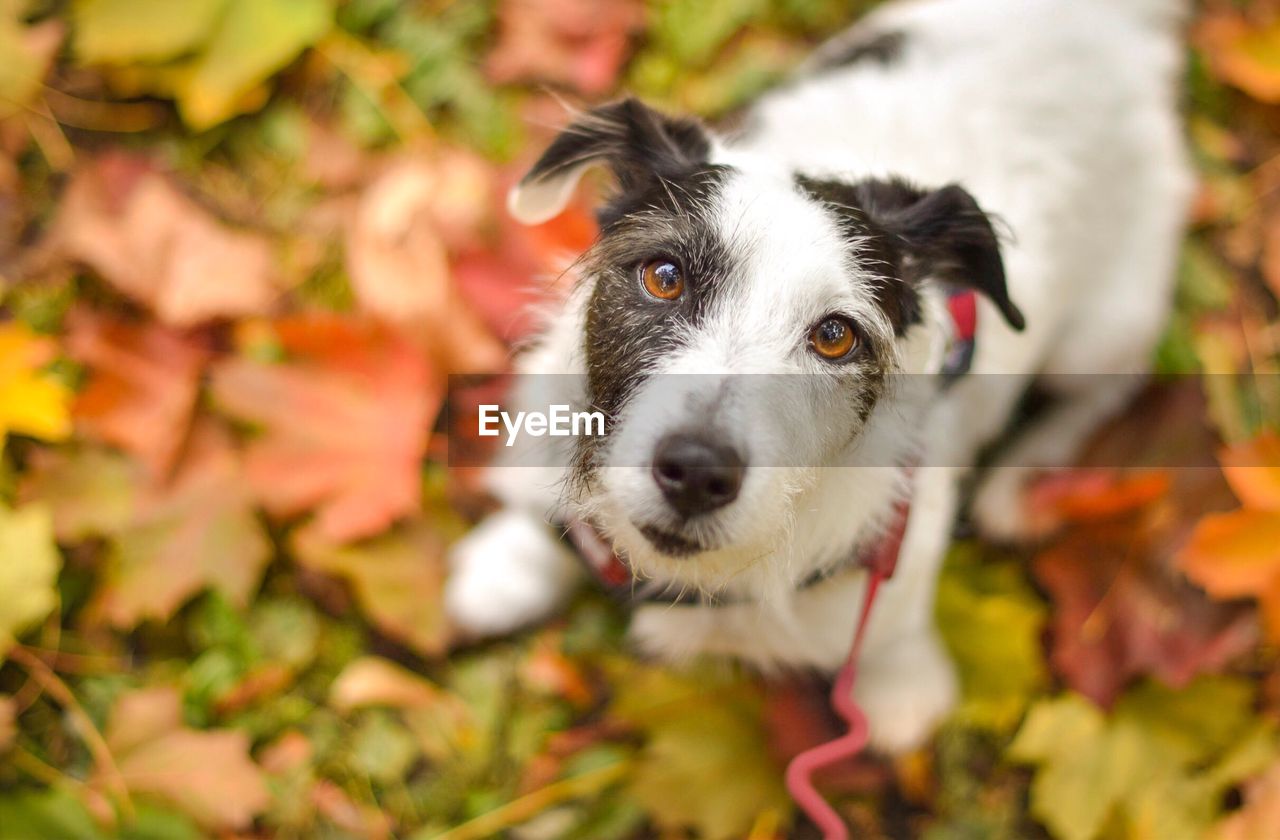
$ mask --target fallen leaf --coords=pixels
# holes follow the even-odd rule
[[[202,52],[186,67],[177,88],[179,104],[184,120],[195,130],[205,129],[246,110],[246,103],[261,104],[249,97],[253,90],[291,62],[307,47],[317,42],[332,26],[333,7],[330,0],[229,0],[228,6]]]
[[[242,732],[226,730],[197,731],[182,726],[181,699],[176,688],[162,687],[131,692],[118,699],[104,736],[126,786],[132,793],[154,796],[182,810],[210,831],[246,829],[271,801],[264,775],[249,757],[249,736]],[[92,783],[101,787],[103,780],[96,776]]]
[[[72,410],[79,429],[86,435],[121,448],[137,457],[155,477],[167,475],[189,430],[199,388],[199,378],[209,355],[204,347],[179,333],[154,324],[136,325],[87,310],[75,310],[68,320],[67,348],[70,354],[88,368],[89,380],[76,399]]]
[[[1032,566],[1034,575],[1047,590],[1055,606],[1051,616],[1051,662],[1070,687],[1104,705],[1111,703],[1131,677],[1152,673],[1170,684],[1182,685],[1199,673],[1219,668],[1251,647],[1257,632],[1249,615],[1211,603],[1186,584],[1169,560],[1185,532],[1183,524],[1196,514],[1212,491],[1213,472],[1185,469],[1177,473],[1177,491],[1154,493],[1160,487],[1113,476],[1114,488],[1096,486],[1096,475],[1086,473],[1080,492],[1095,499],[1094,503],[1070,501],[1059,511],[1084,507],[1074,524],[1037,555]]]
[[[1258,600],[1269,637],[1280,641],[1280,438],[1269,434],[1224,450],[1220,456],[1223,474],[1244,506],[1241,510],[1203,516],[1178,555],[1177,562],[1189,578],[1217,599],[1252,597]]]
[[[339,711],[345,714],[357,709],[372,706],[384,706],[403,709],[429,708],[441,702],[441,690],[422,677],[382,657],[367,656],[351,662],[334,681],[330,689],[329,702]]]
[[[498,7],[499,30],[497,42],[488,56],[486,67],[491,78],[499,84],[523,79],[568,84],[584,94],[601,94],[611,88],[628,54],[630,36],[643,24],[644,10],[641,4],[632,0],[601,4],[585,0],[503,0]]]
[[[1270,103],[1280,102],[1280,19],[1262,26],[1254,25],[1237,11],[1220,11],[1206,16],[1198,23],[1193,33],[1193,41],[1205,54],[1214,73],[1222,80],[1238,88],[1259,101]]]
[[[80,60],[88,63],[103,62],[126,63],[163,61],[179,57],[202,46],[228,5],[226,0],[191,0],[178,4],[165,0],[79,0],[71,6],[75,50]]]
[[[0,663],[15,642],[16,636],[48,615],[59,602],[55,584],[62,562],[54,543],[52,515],[45,506],[32,504],[13,511],[0,504],[0,591],[5,594],[0,600]]]
[[[9,432],[24,434],[50,441],[63,440],[72,431],[68,408],[71,397],[69,390],[55,378],[41,369],[56,357],[57,349],[53,340],[38,336],[19,323],[0,323],[0,451]]]
[[[277,296],[275,255],[270,240],[259,234],[230,229],[178,190],[146,160],[118,153],[94,159],[76,172],[64,195],[55,236],[66,256],[86,264],[122,293],[153,311],[163,322],[183,328],[216,318],[263,313]]]
[[[144,472],[133,462],[122,454],[98,448],[85,446],[71,449],[40,449],[32,453],[29,468],[21,487],[21,499],[44,503],[52,511],[55,535],[60,542],[69,543],[117,533],[128,525],[135,515],[137,490],[144,482]]]
[[[618,682],[611,714],[639,729],[646,738],[634,772],[626,783],[629,795],[642,805],[658,828],[672,832],[691,828],[706,838],[743,837],[750,829],[759,814],[771,810],[787,815],[792,807],[782,782],[782,768],[773,763],[762,730],[763,700],[757,689],[749,683],[706,674],[676,674],[656,667],[629,669]]]
[[[953,550],[939,579],[935,610],[939,629],[959,671],[963,700],[955,715],[972,725],[1006,731],[1019,721],[1030,697],[1047,682],[1041,637],[1046,620],[1046,608],[1027,584],[1022,566],[978,556],[977,551]]]
[[[1033,707],[1007,752],[1011,760],[1038,765],[1031,791],[1031,810],[1059,840],[1093,840],[1114,820],[1121,819],[1128,828],[1123,836],[1156,838],[1202,836],[1216,814],[1222,792],[1255,770],[1256,754],[1250,722],[1251,687],[1241,681],[1223,677],[1201,678],[1178,693],[1150,684],[1123,699],[1110,719],[1083,697],[1069,694],[1040,701]],[[1248,746],[1248,760],[1241,760],[1235,749]]]
[[[444,235],[452,228],[459,239],[481,218],[491,188],[487,183],[467,184],[468,176],[446,171],[458,167],[456,163],[407,159],[394,165],[363,192],[347,237],[347,263],[355,294],[365,310],[425,339],[450,373],[494,372],[506,366],[506,350],[485,327],[454,287]],[[479,195],[468,194],[479,188]]]
[[[215,587],[237,605],[246,605],[270,557],[271,548],[254,511],[251,495],[244,484],[240,460],[223,430],[207,421],[194,429],[186,457],[171,480],[146,486],[139,495],[136,513],[129,525],[111,539],[107,564],[93,610],[118,627],[132,627],[143,619],[168,620],[185,601],[206,587]]]
[[[420,466],[430,426],[442,401],[442,385],[410,342],[388,329],[359,321],[320,315],[285,319],[274,323],[274,332],[289,361],[271,365],[238,357],[215,368],[212,389],[218,404],[231,416],[263,427],[263,434],[248,445],[245,480],[270,513],[291,518],[314,508],[317,517],[306,527],[318,540],[337,543],[381,533],[396,519],[415,511],[420,501]]]
[[[311,801],[318,813],[342,831],[364,840],[380,840],[391,836],[393,821],[388,815],[369,805],[356,803],[338,786],[328,780],[321,780],[314,785],[311,792]]]
[[[298,562],[309,569],[348,580],[363,612],[385,634],[412,647],[424,655],[434,656],[443,652],[449,639],[449,629],[443,613],[442,594],[445,571],[443,548],[435,533],[420,523],[413,523],[368,541],[344,546],[326,543],[305,532],[295,534],[293,549]]]

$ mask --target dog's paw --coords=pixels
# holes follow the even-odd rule
[[[885,753],[898,754],[920,747],[954,707],[958,696],[957,681],[953,665],[934,636],[925,634],[905,638],[875,652],[874,658],[860,664],[854,697],[868,719],[870,746]]]
[[[1037,470],[1015,466],[1003,466],[990,469],[980,482],[974,495],[971,510],[972,519],[982,537],[998,542],[1017,544],[1033,540],[1043,532],[1042,524],[1035,521],[1028,498],[1028,491]]]
[[[565,550],[546,524],[517,511],[502,511],[491,516],[451,548],[449,556],[451,573],[446,583],[444,597],[445,608],[453,624],[467,634],[478,637],[502,635],[543,618],[556,608],[571,581],[568,571],[571,560],[565,557]]]

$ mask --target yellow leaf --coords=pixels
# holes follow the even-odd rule
[[[1280,436],[1273,434],[1265,434],[1249,442],[1230,447],[1219,456],[1223,472],[1236,495],[1246,507],[1272,511],[1280,513]]]
[[[29,505],[15,511],[0,506],[0,594],[0,660],[14,642],[17,635],[31,625],[43,619],[57,604],[55,582],[62,562],[53,540],[53,524],[51,511],[40,505]]]
[[[56,355],[56,348],[52,341],[38,336],[22,325],[11,323],[0,325],[0,446],[10,431],[52,441],[65,439],[71,432],[69,409],[71,394],[61,383],[40,369]]]
[[[1188,576],[1215,597],[1226,598],[1245,596],[1257,596],[1265,591],[1280,574],[1280,513],[1246,510],[1206,516],[1196,527],[1190,540],[1179,555],[1179,564]]]
[[[75,47],[78,57],[84,62],[154,62],[172,59],[195,50],[208,38],[228,0],[184,0],[178,4],[170,0],[78,0],[71,9],[75,30]]]

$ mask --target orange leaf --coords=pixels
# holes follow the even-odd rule
[[[1037,481],[1030,491],[1029,505],[1036,511],[1051,511],[1055,516],[1078,522],[1109,519],[1141,508],[1163,497],[1169,489],[1170,481],[1166,473],[1154,471],[1143,471],[1125,475],[1108,470],[1074,469],[1051,474]]]
[[[395,519],[415,511],[420,501],[420,467],[429,429],[442,400],[442,386],[413,345],[387,329],[334,316],[301,316],[277,322],[276,335],[292,359],[283,364],[268,364],[241,358],[222,363],[213,373],[213,394],[225,411],[242,420],[261,425],[265,432],[248,447],[246,480],[270,513],[290,518],[315,508],[317,515],[310,528],[321,541],[340,542],[370,536],[386,529]]]
[[[1262,27],[1253,25],[1237,12],[1225,12],[1207,16],[1200,24],[1194,34],[1194,40],[1205,53],[1212,68],[1218,77],[1260,101],[1271,103],[1280,102],[1280,19]]]
[[[249,757],[249,735],[231,730],[197,731],[181,726],[181,700],[175,688],[157,688],[135,691],[119,698],[105,735],[126,786],[132,793],[155,796],[182,810],[212,832],[247,828],[271,801],[263,772]],[[101,786],[102,779],[93,779],[94,786]]]
[[[1280,513],[1280,436],[1273,434],[1265,434],[1249,442],[1231,447],[1222,452],[1219,456],[1223,472],[1236,495],[1246,507]]]
[[[120,292],[151,309],[162,321],[177,326],[188,326],[219,317],[262,313],[277,295],[275,257],[270,241],[260,235],[231,230],[179,191],[141,159],[115,154],[94,161],[76,173],[65,195],[57,225],[59,241],[68,256],[90,266]]]
[[[241,464],[222,429],[208,423],[193,431],[189,454],[171,482],[146,487],[137,503],[137,512],[131,524],[115,536],[105,578],[94,607],[115,626],[130,627],[147,617],[167,621],[181,604],[208,585],[218,588],[235,603],[246,604],[270,556],[270,547],[253,510],[251,498],[243,483]]]
[[[1179,563],[1187,576],[1213,595],[1220,598],[1257,596],[1271,587],[1280,574],[1280,513],[1240,510],[1228,513],[1208,515],[1201,520],[1179,556]]]
[[[480,223],[489,204],[490,186],[474,164],[452,159],[431,162],[409,158],[391,167],[363,193],[347,238],[347,262],[356,297],[366,311],[422,336],[433,347],[449,373],[492,372],[504,368],[507,353],[458,293],[451,278],[445,235],[456,241],[466,239]]]
[[[195,405],[200,375],[208,356],[207,350],[179,333],[156,325],[134,325],[86,310],[76,310],[69,319],[68,351],[91,370],[88,383],[75,400],[73,415],[83,433],[132,453],[156,476],[163,476],[171,467],[187,431]]]

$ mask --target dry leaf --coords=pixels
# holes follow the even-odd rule
[[[197,731],[182,726],[181,701],[176,688],[163,687],[132,692],[121,697],[113,711],[105,736],[125,784],[132,793],[156,796],[183,811],[211,832],[248,828],[256,815],[265,809],[271,800],[264,775],[249,757],[249,737],[245,733],[227,730]],[[104,780],[95,776],[94,785],[101,788]]]
[[[135,325],[87,310],[76,310],[68,320],[67,346],[71,355],[90,369],[87,384],[76,399],[72,412],[82,433],[133,453],[155,476],[164,476],[172,466],[189,428],[198,392],[200,374],[209,355],[204,347],[179,333],[156,325]]]
[[[627,56],[631,34],[644,23],[644,7],[634,0],[622,0],[605,4],[584,0],[505,0],[499,6],[499,37],[486,62],[489,75],[496,81],[536,80],[570,85],[585,94],[601,94],[611,88]]]
[[[254,512],[252,498],[243,481],[242,466],[224,430],[206,421],[193,432],[188,453],[171,481],[146,486],[137,502],[137,511],[130,525],[114,537],[107,569],[93,609],[115,626],[131,627],[144,619],[168,620],[186,600],[209,585],[222,591],[233,603],[246,604],[269,560],[271,549]]]
[[[19,323],[0,323],[0,450],[2,450],[8,433],[14,432],[52,441],[64,439],[72,431],[68,408],[70,393],[61,382],[40,370],[56,357],[57,349],[52,340],[40,337]]]
[[[153,310],[162,321],[175,326],[191,326],[214,318],[263,313],[277,296],[275,258],[270,241],[258,234],[232,230],[180,192],[144,160],[115,153],[98,159],[78,170],[64,196],[57,226],[58,240],[67,256],[86,264],[126,296]]]
[[[273,365],[241,358],[224,362],[214,371],[213,390],[217,402],[232,416],[263,427],[263,434],[248,446],[245,480],[268,510],[276,516],[292,517],[314,509],[317,517],[307,528],[323,541],[341,542],[381,533],[396,519],[416,511],[420,498],[420,466],[429,430],[442,400],[442,385],[412,344],[386,328],[333,316],[301,316],[276,322],[274,330],[290,361]]]
[[[330,689],[330,704],[344,714],[356,709],[371,706],[386,706],[396,708],[428,708],[440,702],[441,694],[439,689],[423,678],[388,660],[373,656],[366,656],[351,662],[334,681]]]

